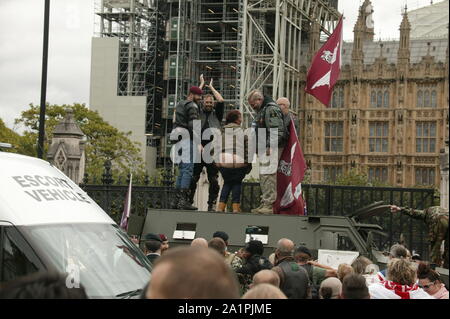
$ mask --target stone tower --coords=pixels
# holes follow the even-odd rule
[[[75,122],[72,109],[67,109],[65,118],[54,128],[52,142],[47,155],[47,160],[54,165],[77,184],[81,183],[84,175],[85,159],[85,142],[84,135],[77,123]]]

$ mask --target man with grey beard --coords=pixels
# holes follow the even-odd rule
[[[248,97],[248,102],[253,109],[257,113],[253,122],[252,126],[255,130],[258,149],[258,156],[260,164],[260,183],[262,195],[261,196],[261,205],[257,208],[252,210],[252,213],[263,214],[273,214],[273,206],[277,197],[277,174],[278,162],[286,142],[286,133],[283,114],[279,106],[274,102],[272,98],[265,96],[258,90],[253,90]],[[259,129],[265,129],[265,145],[263,145],[263,137]],[[270,132],[271,130],[277,132],[276,141]],[[265,162],[261,160],[265,156],[269,160]],[[265,147],[265,155],[264,150],[261,152],[261,147]]]

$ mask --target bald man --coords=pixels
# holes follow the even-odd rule
[[[290,102],[287,98],[283,97],[281,97],[275,102],[279,105],[282,112],[285,115],[289,114],[290,110]]]
[[[153,269],[151,279],[146,291],[145,295],[147,299],[239,299],[239,294],[238,282],[235,275],[229,266],[225,263],[222,257],[211,249],[205,249],[197,247],[177,247],[171,249],[160,258]]]
[[[255,286],[245,293],[242,297],[242,299],[287,299],[286,295],[278,288],[272,285],[268,284],[260,284]]]
[[[208,248],[208,241],[206,239],[202,238],[196,238],[191,242],[191,246],[194,247]]]
[[[253,280],[251,285],[249,286],[252,287],[256,285],[266,283],[266,284],[270,284],[276,287],[279,287],[280,283],[280,279],[277,273],[271,270],[270,270],[265,269],[258,272],[253,276]]]
[[[298,124],[297,113],[290,109],[290,100],[285,97],[280,97],[276,102],[279,106],[283,114],[283,119],[285,127],[285,131],[289,134],[289,126],[291,121],[293,121],[298,136],[299,131]]]
[[[280,288],[289,299],[311,299],[311,293],[308,274],[305,269],[297,264],[293,256],[295,245],[291,239],[283,238],[278,241],[276,250],[275,251],[275,267],[271,268],[280,276]]]

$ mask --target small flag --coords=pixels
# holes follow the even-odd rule
[[[126,231],[128,230],[128,221],[130,214],[131,202],[132,182],[132,173],[130,176],[130,180],[127,192],[125,199],[124,208],[120,224],[120,228],[121,228]]]
[[[342,61],[342,29],[343,19],[342,16],[333,33],[328,40],[315,55],[307,75],[305,91],[316,98],[327,107],[329,106],[332,94],[333,88],[339,77]]]
[[[277,199],[274,205],[274,214],[300,215],[305,215],[306,211],[305,210],[306,206],[302,194],[301,183],[304,177],[307,166],[303,154],[293,121],[291,121],[289,129],[290,130],[289,139],[280,158],[277,174]]]

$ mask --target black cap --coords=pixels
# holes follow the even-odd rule
[[[226,242],[228,241],[229,237],[227,233],[222,231],[217,231],[213,234],[213,238],[218,237],[222,239]]]
[[[252,255],[262,255],[264,251],[264,247],[261,241],[257,240],[252,240],[248,242],[245,248],[245,250],[251,254]]]
[[[144,240],[153,240],[157,241],[162,242],[162,241],[159,235],[151,233],[149,233],[145,235]]]
[[[310,251],[307,247],[303,246],[299,246],[296,250],[295,252],[298,253],[303,253],[309,255],[311,258],[312,256],[312,255]]]

